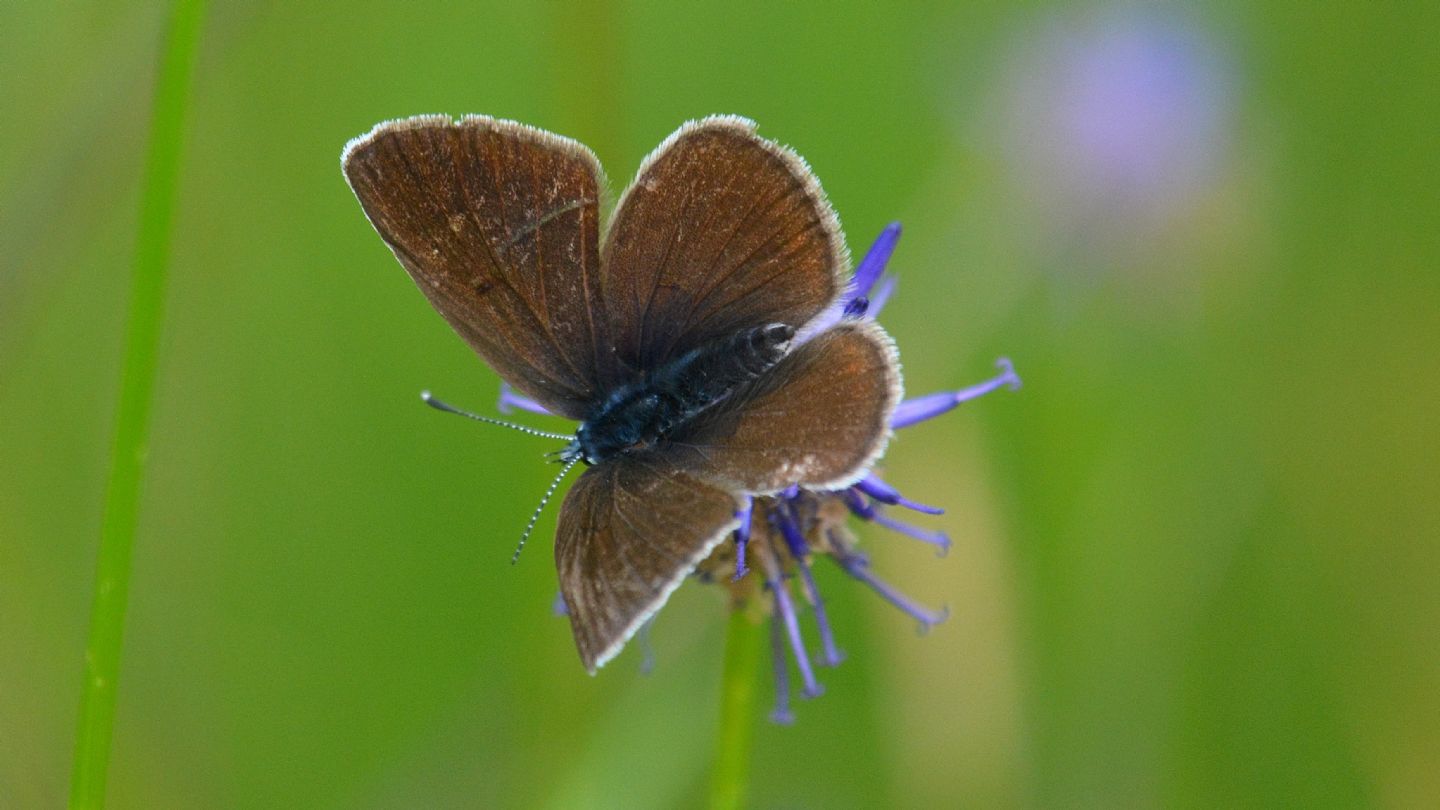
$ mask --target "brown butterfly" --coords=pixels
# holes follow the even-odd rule
[[[550,411],[582,422],[560,460],[590,466],[567,494],[560,512],[555,553],[561,587],[582,661],[591,673],[614,656],[696,565],[738,526],[737,513],[750,499],[797,486],[824,491],[854,484],[884,450],[901,386],[893,342],[874,322],[834,317],[849,274],[849,258],[836,217],[810,169],[796,153],[756,135],[754,122],[724,115],[687,123],[651,153],[603,226],[599,209],[606,184],[597,158],[581,143],[521,124],[482,116],[424,116],[383,123],[345,146],[342,169],[370,221],[434,307],[506,382]]]

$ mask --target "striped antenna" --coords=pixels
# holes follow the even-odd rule
[[[550,484],[532,515],[512,556],[511,565],[515,564],[540,515],[563,479],[574,466],[581,460],[581,456],[577,455],[568,460],[554,480]]]
[[[571,441],[574,436],[537,430],[521,425],[505,421],[482,416],[457,408],[433,397],[429,391],[422,391],[421,398],[428,405],[438,410],[462,416],[480,422],[504,427],[538,437]]]

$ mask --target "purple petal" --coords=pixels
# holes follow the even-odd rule
[[[768,582],[775,601],[775,610],[784,623],[790,646],[803,682],[802,697],[811,698],[819,696],[824,691],[817,681],[801,635],[797,615],[786,584],[783,580],[775,579]]]
[[[792,725],[795,719],[790,703],[789,674],[786,659],[784,636],[780,626],[779,615],[772,615],[770,623],[771,633],[772,658],[775,684],[775,706],[770,715],[772,722],[783,725]]]
[[[854,486],[872,498],[882,503],[901,506],[922,513],[934,515],[939,515],[945,513],[942,508],[930,506],[906,499],[893,487],[871,473]]]
[[[832,667],[838,666],[844,659],[844,655],[836,644],[821,597],[808,561],[798,561],[809,600],[812,604],[817,626],[821,637],[823,653],[821,664]]]
[[[892,274],[888,274],[880,280],[878,288],[871,297],[867,313],[868,317],[877,318],[885,305],[892,296],[898,283],[898,277]]]
[[[877,511],[872,518],[874,523],[922,542],[935,546],[937,550],[937,556],[943,557],[947,555],[951,545],[951,540],[944,532],[926,530],[909,524],[894,520]]]
[[[536,401],[514,391],[509,384],[502,381],[500,388],[500,395],[497,405],[498,410],[504,414],[509,414],[518,409],[544,415],[552,414],[546,408]]]
[[[1000,358],[996,364],[1001,370],[1000,374],[991,379],[957,391],[936,393],[904,401],[898,406],[892,419],[892,428],[899,429],[933,418],[950,410],[962,403],[1004,387],[1014,390],[1020,387],[1021,381],[1008,358]]]
[[[809,547],[789,510],[782,507],[771,511],[772,523],[779,528],[789,550],[799,569],[806,589],[807,599],[812,604],[824,652],[821,663],[827,666],[836,666],[844,659],[835,643],[823,602],[813,577],[808,558]]]
[[[851,298],[864,296],[869,297],[873,286],[883,273],[888,263],[901,234],[901,224],[893,221],[883,229],[855,270],[853,283],[854,291]]]
[[[852,513],[863,520],[873,520],[877,513],[876,508],[867,503],[858,489],[852,487],[844,490],[839,493],[843,501]]]
[[[552,604],[552,613],[556,616],[565,616],[569,614],[568,607],[562,592],[557,591]]]
[[[809,552],[807,544],[788,508],[779,506],[770,510],[768,515],[772,524],[779,528],[781,534],[792,557],[797,560],[803,560]]]
[[[870,572],[867,561],[857,555],[844,553],[836,558],[841,567],[852,577],[864,583],[884,599],[920,623],[920,632],[925,632],[932,626],[944,621],[948,616],[948,608],[938,612],[929,610],[919,605]]]
[[[735,573],[731,581],[737,581],[744,577],[749,570],[746,564],[747,551],[750,538],[752,516],[754,504],[754,497],[747,497],[744,506],[734,514],[740,522],[734,534],[736,546],[736,556]]]
[[[841,321],[848,305],[845,300],[840,300],[827,307],[799,329],[792,341],[792,348],[802,345],[818,335],[827,331]]]
[[[866,313],[870,304],[868,297],[861,295],[850,299],[845,303],[842,315],[848,319],[857,319],[863,317]]]

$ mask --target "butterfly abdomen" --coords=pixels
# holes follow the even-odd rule
[[[657,442],[733,392],[738,387],[769,370],[785,356],[795,332],[794,326],[776,323],[744,330],[728,338],[695,349],[646,375],[643,380],[617,389],[583,422],[577,434],[578,448],[587,463],[597,463],[627,450],[643,448]]]

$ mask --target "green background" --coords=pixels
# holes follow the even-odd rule
[[[424,302],[370,228],[338,172],[339,148],[379,120],[427,112],[496,114],[573,136],[597,150],[617,190],[647,152],[683,120],[715,112],[744,113],[811,161],[858,251],[892,218],[908,229],[893,263],[902,288],[883,318],[899,342],[912,394],[979,381],[1001,353],[1013,357],[1027,384],[905,433],[891,448],[886,477],[915,498],[943,504],[956,548],[943,561],[903,538],[865,533],[878,573],[953,617],[927,636],[861,587],[824,568],[821,579],[847,660],[787,729],[758,720],[751,800],[756,807],[1141,806],[1419,806],[1440,803],[1440,471],[1440,366],[1440,30],[1433,7],[1218,2],[1157,18],[1209,43],[1215,156],[1175,204],[1058,209],[1024,150],[1048,137],[1006,99],[1028,72],[1042,72],[1052,32],[1085,32],[1136,9],[999,3],[801,8],[632,4],[418,5],[212,2],[192,90],[111,776],[112,807],[679,807],[701,802],[715,734],[724,603],[717,589],[683,587],[655,625],[656,670],[646,678],[632,649],[592,679],[581,670],[565,622],[551,616],[553,508],[517,568],[505,561],[550,472],[535,440],[438,415],[418,403],[419,389],[488,411],[498,382]],[[0,735],[0,807],[57,807],[66,793],[123,335],[141,166],[164,9],[155,3],[0,4]]]

